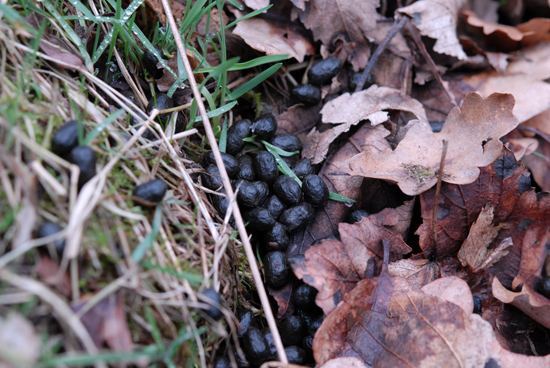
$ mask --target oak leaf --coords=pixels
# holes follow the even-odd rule
[[[465,97],[461,108],[456,107],[451,110],[440,133],[433,133],[428,123],[416,120],[409,122],[407,132],[394,151],[384,138],[390,132],[380,126],[378,136],[372,136],[373,140],[367,141],[365,150],[350,161],[350,174],[387,180],[397,183],[402,191],[408,195],[417,195],[431,188],[437,181],[437,172],[439,168],[442,154],[443,141],[447,139],[448,145],[443,176],[443,181],[456,184],[466,184],[475,181],[479,174],[479,168],[488,165],[496,159],[501,152],[502,144],[500,138],[515,128],[519,123],[512,113],[514,102],[513,96],[508,94],[494,94],[485,99],[472,92]]]
[[[259,51],[264,52],[268,55],[274,55],[287,54],[299,61],[302,62],[305,56],[314,54],[315,50],[309,39],[292,28],[293,24],[284,24],[280,22],[257,18],[251,18],[239,22],[233,31],[233,33],[239,36],[252,48]]]
[[[531,186],[531,178],[521,161],[517,161],[512,152],[505,148],[499,158],[489,166],[482,168],[479,177],[472,184],[462,185],[442,183],[435,226],[437,235],[437,260],[441,261],[455,256],[466,239],[474,222],[479,216],[485,206],[492,206],[495,210],[492,225],[504,225],[491,243],[495,247],[510,236],[513,244],[506,256],[489,268],[489,272],[497,277],[505,286],[510,287],[513,279],[518,275],[532,288],[540,275],[544,259],[545,245],[550,239],[550,216],[550,194],[546,192],[537,193]],[[434,255],[434,245],[432,221],[434,203],[435,189],[433,188],[420,196],[423,223],[416,232],[420,237],[419,244],[428,259]]]
[[[323,123],[340,124],[321,133],[314,128],[309,134],[303,152],[303,157],[312,159],[312,163],[318,163],[324,160],[328,152],[330,144],[343,133],[347,132],[353,126],[364,120],[369,120],[373,126],[383,123],[388,119],[388,110],[399,110],[411,112],[420,120],[427,121],[426,114],[421,104],[416,100],[407,96],[403,96],[399,90],[387,87],[373,85],[366,90],[351,94],[345,93],[325,104],[321,111]]]
[[[458,15],[459,10],[465,2],[465,0],[420,0],[406,7],[398,9],[399,12],[406,14],[413,18],[412,22],[420,31],[422,35],[427,36],[436,40],[436,42],[433,48],[436,52],[456,57],[460,60],[466,60],[467,56],[462,47],[457,37],[456,31]]]
[[[354,289],[357,283],[366,278],[371,278],[378,275],[383,257],[382,241],[388,241],[391,247],[390,260],[394,261],[401,258],[405,254],[409,253],[411,249],[403,240],[401,236],[387,229],[382,225],[384,217],[388,217],[388,212],[396,212],[396,209],[388,209],[383,213],[377,214],[364,218],[358,223],[352,224],[340,223],[339,228],[341,240],[324,240],[318,245],[312,246],[305,254],[305,260],[292,264],[293,270],[297,277],[318,290],[316,303],[327,314],[333,310],[345,294]]]

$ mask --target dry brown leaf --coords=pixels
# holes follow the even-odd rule
[[[128,352],[133,350],[133,340],[126,318],[126,313],[124,310],[124,302],[120,294],[111,294],[100,301],[82,316],[81,319],[97,347],[101,347],[105,343],[113,350],[117,352]],[[82,308],[91,297],[91,296],[82,298],[71,307],[77,312]]]
[[[512,245],[511,239],[505,243],[505,247],[500,246],[495,248],[489,249],[493,241],[498,235],[499,231],[506,225],[502,224],[498,225],[493,225],[494,213],[494,207],[489,204],[482,209],[477,219],[473,224],[470,229],[468,236],[462,245],[458,254],[458,258],[461,262],[463,266],[469,266],[473,272],[477,272],[482,269],[485,269],[509,253],[505,249]]]
[[[388,212],[395,211],[394,209],[389,209],[385,213],[372,215],[355,224],[339,223],[339,230],[342,241],[332,240],[324,240],[321,244],[313,246],[305,252],[305,260],[294,263],[292,267],[296,276],[319,291],[316,298],[317,305],[322,308],[325,314],[330,313],[341,300],[343,296],[355,288],[356,284],[366,278],[371,278],[378,275],[383,257],[382,240],[389,241],[391,248],[390,259],[395,260],[410,252],[411,248],[405,244],[401,236],[374,222],[384,222],[383,218],[388,217]]]
[[[492,288],[493,296],[502,302],[507,304],[511,304],[522,311],[531,318],[547,328],[550,328],[550,300],[537,293],[527,285],[525,285],[520,277],[516,278],[513,286],[522,284],[521,291],[515,292],[506,289],[500,282],[496,276],[493,280]]]
[[[44,53],[54,59],[54,60],[60,67],[72,69],[73,71],[82,68],[84,68],[84,64],[82,58],[69,50],[67,48],[59,38],[49,35],[45,35],[40,41],[40,47]]]
[[[550,144],[547,140],[539,139],[539,146],[536,151],[540,155],[530,155],[523,158],[523,161],[526,167],[528,167],[532,173],[533,177],[542,190],[547,192],[550,191]]]
[[[456,31],[458,15],[459,10],[465,2],[465,0],[421,0],[406,7],[398,9],[399,12],[406,14],[413,18],[412,22],[420,31],[422,35],[427,36],[436,40],[436,42],[433,48],[436,52],[456,57],[460,60],[465,60],[467,57],[457,37]]]
[[[168,92],[174,83],[175,79],[173,75],[168,70],[164,69],[160,63],[156,63],[159,69],[163,69],[163,76],[157,80],[157,86],[160,92],[164,93]],[[165,62],[177,76],[178,74],[178,60],[177,53],[174,53],[170,59],[165,61]],[[192,69],[195,69],[200,63],[198,59],[195,55],[192,50],[186,49],[186,53],[189,59]],[[199,82],[205,79],[202,73],[197,73],[199,74],[195,74],[195,77]]]
[[[504,73],[493,71],[481,73],[464,78],[464,81],[470,85],[483,96],[488,96],[493,93],[497,92],[502,93],[512,93],[516,101],[514,110],[514,114],[521,123],[541,113],[550,108],[550,84],[543,81],[550,78],[550,43],[546,43],[535,47],[527,49],[517,54],[517,60],[509,63],[508,67]]]
[[[316,52],[310,41],[303,35],[293,30],[292,25],[265,19],[255,18],[240,21],[235,28],[233,33],[239,36],[252,48],[259,51],[264,52],[268,55],[274,55],[287,54],[294,58],[300,62],[304,60],[305,55],[311,55]]]
[[[390,263],[388,271],[391,276],[400,277],[407,280],[413,290],[419,290],[425,285],[435,280],[441,276],[440,273],[439,268],[435,262],[431,262],[425,259],[403,259]]]
[[[364,368],[365,364],[358,359],[353,357],[341,357],[343,358],[338,358],[332,359],[328,361],[319,368]]]
[[[496,22],[486,20],[479,18],[473,11],[465,11],[461,13],[465,16],[465,19],[469,26],[481,29],[484,35],[482,44],[488,46],[493,51],[497,51],[509,52],[517,50],[519,47],[524,35],[518,28],[511,26],[496,23]]]
[[[379,5],[379,0],[311,0],[305,3],[305,10],[300,13],[300,19],[305,26],[312,31],[315,40],[320,40],[324,45],[329,46],[333,44],[337,36],[345,39],[349,46],[353,48],[353,54],[349,60],[352,64],[355,70],[363,69],[368,61],[369,50],[368,49],[368,41],[365,35],[367,33],[376,26],[376,20],[377,16],[376,9]]]
[[[525,23],[518,25],[517,27],[523,34],[522,46],[527,47],[533,46],[540,43],[550,41],[550,19],[542,18],[534,18]]]
[[[46,256],[42,256],[38,262],[35,267],[35,271],[37,275],[41,280],[57,289],[57,291],[66,296],[69,296],[71,293],[71,285],[69,275],[65,272],[60,272],[60,264],[55,262],[50,258]]]
[[[331,143],[341,134],[348,131],[353,126],[364,120],[369,120],[373,126],[384,122],[388,119],[388,114],[385,110],[399,110],[411,112],[423,121],[427,121],[426,114],[420,102],[408,96],[403,96],[399,90],[392,88],[373,85],[366,90],[351,94],[345,93],[327,103],[321,111],[323,123],[340,124],[333,128],[321,133],[315,129],[310,132],[302,153],[303,157],[311,158],[313,163],[322,162],[325,158]]]
[[[244,0],[244,2],[246,5],[248,7],[254,10],[257,10],[265,7],[268,6],[270,1],[268,0]]]
[[[550,196],[547,192],[537,193],[531,186],[531,178],[521,161],[517,161],[509,150],[503,149],[501,156],[490,165],[481,169],[481,173],[475,182],[466,185],[442,184],[439,198],[436,224],[437,240],[437,260],[441,262],[446,259],[454,259],[467,236],[473,223],[487,204],[491,204],[495,209],[493,223],[498,224],[507,224],[499,232],[493,243],[494,248],[507,238],[511,238],[513,244],[508,255],[492,266],[488,271],[493,275],[497,276],[504,285],[509,287],[518,273],[531,288],[540,276],[544,259],[545,245],[550,238],[550,216]],[[428,260],[434,254],[433,225],[432,221],[435,191],[435,187],[421,195],[421,202],[423,223],[416,232],[420,237],[419,244]]]
[[[474,308],[473,297],[471,293],[470,288],[465,281],[455,276],[451,276],[438,279],[422,287],[421,291],[428,295],[436,296],[459,306],[463,309],[465,313],[470,314],[472,313]]]
[[[393,151],[384,137],[390,132],[378,126],[380,134],[377,140],[368,141],[365,150],[350,161],[350,174],[387,180],[398,183],[401,190],[408,195],[417,195],[431,188],[437,181],[437,173],[441,159],[443,140],[448,140],[448,144],[443,181],[458,184],[466,184],[475,181],[479,174],[479,168],[488,165],[498,157],[503,146],[500,138],[516,127],[518,123],[512,112],[514,101],[513,95],[503,94],[494,94],[485,99],[472,92],[465,97],[461,108],[456,107],[450,112],[440,133],[433,133],[429,125],[425,122],[414,120],[409,123],[409,128],[404,138]]]
[[[513,152],[517,160],[521,160],[524,157],[530,155],[537,150],[539,143],[537,139],[533,138],[506,138],[511,144],[510,148]]]

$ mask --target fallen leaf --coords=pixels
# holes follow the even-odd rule
[[[369,120],[372,126],[380,124],[388,120],[388,110],[399,110],[411,112],[422,121],[428,121],[425,112],[421,104],[408,96],[403,96],[399,90],[392,88],[373,85],[366,90],[351,94],[345,93],[325,104],[321,112],[323,122],[338,125],[321,133],[314,128],[309,134],[302,153],[303,157],[311,158],[313,163],[318,163],[324,160],[328,152],[330,144],[343,133],[347,132],[353,126],[364,120]]]
[[[512,152],[505,148],[498,159],[490,165],[481,169],[481,173],[474,183],[466,185],[442,183],[438,206],[436,226],[437,238],[437,260],[441,261],[455,256],[466,239],[472,226],[485,206],[489,205],[495,208],[493,223],[497,225],[505,225],[498,233],[492,244],[497,245],[510,236],[513,243],[507,255],[489,269],[490,273],[498,277],[503,284],[509,287],[516,276],[520,275],[529,286],[533,287],[540,274],[544,260],[545,245],[550,238],[550,217],[546,215],[550,212],[550,196],[547,192],[537,193],[531,186],[531,177],[521,162],[516,160]],[[420,196],[423,223],[416,232],[420,237],[419,243],[427,260],[433,255],[434,247],[432,223],[435,189],[433,188]]]
[[[277,121],[277,129],[276,134],[298,134],[305,131],[308,131],[319,122],[321,117],[319,113],[321,109],[320,104],[312,107],[305,107],[300,104],[292,106],[286,111],[276,117]]]
[[[77,70],[85,67],[82,58],[68,49],[60,39],[54,36],[48,35],[44,35],[40,41],[40,47],[44,53],[54,59],[54,60],[60,67],[65,69],[68,68],[73,70]]]
[[[490,51],[512,52],[518,49],[523,38],[523,33],[518,28],[511,26],[496,23],[496,22],[486,20],[479,18],[473,11],[463,11],[462,13],[465,17],[465,21],[472,27],[481,29],[485,37],[481,46],[484,49],[489,48]]]
[[[46,283],[54,287],[62,294],[66,296],[69,296],[71,292],[71,285],[70,281],[69,276],[66,272],[60,272],[60,264],[53,261],[48,257],[44,256],[40,258],[40,260],[35,267],[35,271],[37,276]]]
[[[550,109],[550,83],[543,82],[550,77],[550,63],[547,62],[550,58],[550,43],[546,43],[530,48],[516,54],[517,59],[509,63],[505,72],[490,71],[469,76],[462,80],[470,85],[483,96],[488,96],[493,93],[497,92],[502,93],[513,93],[516,103],[514,109],[514,114],[521,123],[549,109]]]
[[[413,290],[419,290],[425,285],[435,280],[441,276],[438,265],[434,262],[424,259],[403,259],[390,263],[388,271],[391,276],[400,277],[407,280]]]
[[[538,155],[529,155],[523,158],[523,161],[525,165],[531,172],[535,181],[543,191],[547,192],[550,191],[550,143],[547,141],[542,139],[538,139],[539,145],[536,151]]]
[[[457,37],[456,30],[457,26],[458,12],[466,0],[420,0],[406,7],[400,8],[397,11],[408,15],[413,18],[412,23],[418,28],[422,35],[427,36],[436,40],[433,50],[439,53],[456,57],[460,60],[465,60],[467,57]]]
[[[81,319],[97,347],[102,347],[104,342],[113,350],[117,352],[127,352],[133,350],[133,340],[126,318],[126,313],[124,310],[124,305],[123,298],[118,294],[112,294],[102,299],[83,315]],[[71,306],[76,313],[87,303],[91,296],[86,296]]]
[[[517,28],[523,33],[522,46],[525,47],[530,47],[538,44],[544,42],[550,42],[550,19],[542,18],[534,18],[525,23],[517,25]]]
[[[466,96],[461,108],[456,107],[450,112],[440,133],[434,133],[426,122],[415,120],[409,122],[409,128],[405,136],[394,151],[384,137],[390,133],[381,126],[376,140],[366,142],[366,149],[350,161],[350,174],[387,180],[397,183],[402,191],[408,195],[417,195],[431,188],[437,181],[442,152],[443,141],[448,140],[448,146],[443,177],[444,183],[465,184],[475,181],[479,174],[479,167],[486,166],[495,160],[501,152],[502,144],[500,138],[516,127],[518,123],[512,114],[514,99],[512,95],[502,94],[494,94],[485,99],[477,94],[471,93]]]
[[[463,266],[469,266],[473,272],[478,272],[479,270],[488,268],[494,263],[506,255],[509,252],[503,250],[512,245],[511,240],[506,242],[504,249],[500,246],[495,248],[489,249],[493,241],[498,235],[499,231],[505,226],[504,224],[496,225],[493,224],[494,212],[494,207],[491,205],[487,205],[481,211],[477,219],[470,228],[468,236],[462,245],[458,253],[458,258],[461,262]]]
[[[533,138],[513,138],[507,137],[507,141],[511,143],[511,147],[509,147],[512,151],[517,160],[521,160],[524,157],[530,155],[537,150],[539,143],[537,139]]]
[[[332,359],[328,361],[319,368],[363,368],[365,367],[364,363],[360,360],[356,358],[352,357],[341,357],[343,358],[338,358]]]
[[[37,333],[32,323],[19,313],[12,311],[5,316],[0,316],[0,367],[4,368],[19,367],[36,367],[41,354],[41,338]],[[10,360],[6,360],[2,359],[3,356],[11,358]],[[15,365],[9,364],[14,363]]]
[[[168,92],[176,80],[173,74],[169,71],[163,68],[161,64],[157,62],[157,66],[159,69],[163,69],[163,76],[157,80],[157,87],[159,91],[164,93]],[[164,61],[176,75],[179,75],[178,64],[178,58],[177,53],[173,53],[171,58]],[[186,49],[186,53],[189,59],[192,69],[195,70],[200,64],[199,60],[195,55],[192,50]],[[201,73],[193,74],[199,83],[204,80],[204,75]]]
[[[292,294],[294,287],[294,283],[295,282],[291,281],[284,286],[278,289],[273,288],[267,285],[266,287],[269,294],[273,297],[277,304],[277,318],[282,318],[293,313],[294,308],[293,307]]]
[[[513,305],[514,306],[539,323],[547,328],[550,328],[550,300],[532,290],[529,286],[524,284],[519,292],[508,291],[500,282],[497,277],[495,277],[492,284],[493,296],[504,303]],[[522,284],[521,277],[518,277],[518,279],[514,281],[514,284]]]
[[[325,314],[330,313],[347,293],[354,289],[357,283],[366,278],[372,278],[378,275],[383,257],[382,240],[390,242],[390,260],[397,260],[412,250],[406,245],[401,236],[375,223],[376,214],[363,219],[361,222],[353,224],[339,223],[339,230],[342,241],[332,240],[324,240],[319,245],[315,245],[308,249],[303,261],[292,263],[292,269],[297,277],[318,290],[316,304],[323,309]]]
[[[421,288],[421,291],[428,295],[436,296],[459,306],[463,309],[465,313],[469,314],[473,313],[474,305],[470,289],[467,283],[463,280],[454,276],[444,277],[433,281]]]
[[[379,5],[379,0],[311,0],[305,3],[305,9],[300,14],[300,19],[305,26],[312,31],[315,40],[320,40],[324,45],[329,46],[334,44],[335,38],[343,36],[346,40],[349,46],[353,48],[353,53],[348,60],[351,62],[356,71],[365,67],[370,53],[368,46],[369,42],[365,34],[376,26],[376,9]]]
[[[244,2],[246,5],[248,7],[254,10],[257,10],[265,7],[269,5],[269,0],[244,0]]]
[[[239,36],[252,48],[259,51],[264,52],[268,55],[274,55],[287,54],[299,61],[302,62],[305,56],[315,54],[315,50],[308,38],[295,29],[296,25],[266,19],[256,18],[256,17],[240,21],[232,32]]]

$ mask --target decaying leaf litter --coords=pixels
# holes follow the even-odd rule
[[[547,258],[549,149],[548,102],[549,3],[528,0],[515,7],[495,2],[421,0],[411,3],[308,0],[276,2],[269,10],[267,1],[221,2],[174,2],[171,6],[182,30],[190,61],[222,151],[227,125],[268,112],[276,116],[279,134],[298,134],[304,145],[302,156],[311,159],[329,190],[354,202],[328,201],[304,230],[292,235],[286,252],[296,277],[281,288],[269,290],[280,330],[292,319],[308,319],[295,295],[303,283],[313,286],[325,319],[310,341],[316,365],[329,367],[548,366],[548,309],[550,293],[540,282],[550,275]],[[190,88],[187,74],[169,32],[153,23],[169,24],[166,3],[146,1],[141,15],[131,16],[142,2],[84,4],[77,1],[62,5],[45,2],[35,9],[22,2],[1,5],[2,57],[1,113],[2,247],[0,266],[3,331],[17,331],[36,346],[33,353],[6,333],[0,337],[17,355],[0,350],[0,363],[18,366],[164,364],[168,366],[240,364],[245,325],[234,316],[253,310],[258,328],[275,326],[247,263],[256,257],[229,224],[230,213],[221,218],[210,203],[213,194],[196,179],[209,141],[208,125]],[[80,189],[77,166],[49,151],[52,138],[63,122],[73,119],[83,124],[79,143],[97,154],[97,174]],[[307,83],[311,66],[332,57],[339,58],[342,68],[320,91],[312,107],[291,100],[293,87]],[[131,189],[156,177],[168,184],[168,195],[153,208],[137,206]],[[154,90],[172,95],[176,109],[168,123],[146,118],[145,107]],[[159,45],[163,77],[156,82],[143,73],[140,52]],[[61,232],[42,239],[36,231],[46,221],[61,225]],[[302,364],[289,348],[265,358]],[[224,319],[216,323],[211,291],[220,296]],[[64,236],[65,255],[43,246]],[[103,20],[112,15],[124,19],[119,27]],[[257,52],[275,56],[263,62]],[[354,91],[366,79],[368,83],[362,91]],[[237,20],[235,29],[223,27]]]

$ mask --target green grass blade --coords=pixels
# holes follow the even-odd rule
[[[222,129],[221,131],[218,146],[219,144],[219,149],[220,151],[225,153],[226,152],[227,138],[227,128],[228,130],[227,123],[227,119],[224,119],[224,121],[222,125]]]
[[[81,54],[84,59],[87,68],[91,69],[93,66],[92,60],[91,60],[86,48],[83,44],[81,40],[72,28],[63,18],[57,11],[55,7],[48,1],[41,2],[46,7],[49,12],[56,20],[79,50]]]
[[[105,128],[116,120],[125,113],[125,109],[119,109],[104,120],[101,124],[97,126],[87,135],[85,139],[83,139],[82,145],[89,145]]]
[[[134,13],[145,0],[135,0],[127,7],[119,20],[120,26],[124,26]],[[108,34],[105,37],[100,45],[93,54],[92,59],[94,63],[97,62],[107,47],[113,43],[113,29],[112,28]],[[134,27],[137,28],[137,27],[134,23]],[[114,4],[114,5],[116,9],[116,4]]]
[[[180,272],[153,264],[148,260],[143,260],[142,265],[146,270],[154,269],[178,278],[187,280],[192,286],[196,286],[200,285],[203,281],[203,277],[200,275],[188,272],[182,271]]]
[[[233,66],[227,69],[227,71],[235,71],[244,70],[259,66],[270,63],[282,61],[288,59],[289,55],[285,54],[283,55],[269,55],[256,58],[247,62],[237,63]],[[208,73],[212,71],[220,66],[216,67],[204,68],[197,70],[197,73]]]
[[[296,154],[299,154],[299,151],[289,152],[282,149],[267,142],[263,140],[261,140],[261,141],[267,149],[268,146],[270,152],[274,151],[277,152],[280,156],[289,157],[290,157]]]
[[[132,28],[132,31],[144,45],[147,49],[155,55],[163,67],[171,73],[173,77],[174,77],[177,81],[178,77],[174,71],[168,66],[162,57],[157,51],[153,45],[152,45],[148,39],[139,28],[138,26],[134,24]]]
[[[97,22],[98,20],[88,8],[78,0],[69,0],[69,3],[72,5],[86,17],[90,20],[94,22]]]
[[[207,116],[210,118],[216,117],[231,110],[237,103],[238,102],[234,101],[211,111],[207,112]],[[195,122],[203,121],[201,116],[197,116],[194,121]]]
[[[355,200],[351,199],[333,192],[329,192],[329,199],[336,201],[349,203],[353,203],[356,202]]]
[[[132,254],[132,258],[134,262],[138,263],[142,260],[145,255],[146,251],[152,247],[154,239],[157,237],[160,228],[162,215],[162,210],[160,206],[157,206],[154,217],[152,226],[152,230],[135,249]]]
[[[277,163],[280,169],[285,175],[289,176],[298,182],[300,186],[303,185],[301,181],[281,157],[278,152],[273,148],[276,147],[264,141],[261,142],[265,144],[266,150],[274,156]]]
[[[77,366],[88,366],[93,365],[98,362],[113,363],[124,361],[133,362],[137,362],[140,358],[147,357],[152,361],[157,361],[162,357],[154,346],[140,351],[126,353],[124,352],[101,352],[93,355],[77,354],[73,353],[60,355],[46,360],[40,363],[38,367],[44,367]]]
[[[244,84],[240,87],[228,95],[228,101],[237,99],[264,81],[276,72],[283,64],[279,63],[272,66]]]
[[[214,79],[219,76],[223,73],[229,70],[234,70],[233,67],[238,63],[239,57],[235,57],[226,61],[226,62],[219,65],[215,67],[205,68],[199,70],[195,73],[203,73],[206,71],[210,72],[209,73],[206,79],[212,78]]]
[[[272,4],[270,4],[270,5],[250,13],[232,22],[226,26],[225,25],[224,29],[228,29],[232,27],[242,21],[253,17],[262,13],[266,11],[274,5]]]

